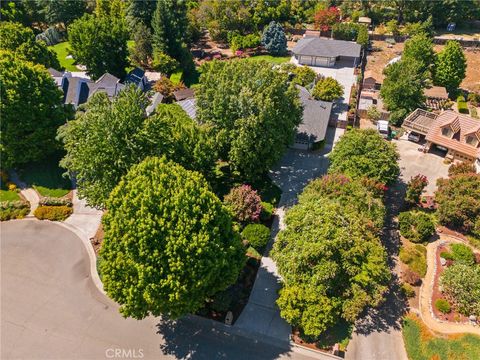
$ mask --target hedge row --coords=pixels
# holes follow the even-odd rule
[[[4,221],[12,219],[20,219],[25,217],[30,211],[30,206],[29,202],[21,200],[16,201],[5,201],[0,203],[0,221]]]
[[[34,216],[41,220],[62,221],[69,217],[72,214],[73,210],[70,206],[40,206],[34,211]]]
[[[72,201],[68,198],[62,198],[46,197],[42,197],[39,202],[40,207],[41,206],[66,206],[71,207],[73,206]]]

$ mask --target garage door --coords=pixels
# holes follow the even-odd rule
[[[327,58],[320,57],[316,57],[315,60],[315,65],[318,66],[322,66],[326,67],[329,66],[329,59]]]
[[[300,63],[304,65],[312,65],[313,59],[311,56],[301,56],[301,60]]]

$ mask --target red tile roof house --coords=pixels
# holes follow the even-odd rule
[[[447,149],[446,159],[453,161],[456,160],[474,163],[479,170],[480,168],[480,120],[449,110],[444,111],[438,115],[419,109],[417,109],[406,118],[402,126],[407,130],[416,132],[425,135],[426,142],[426,147],[428,150],[433,146],[442,147]]]

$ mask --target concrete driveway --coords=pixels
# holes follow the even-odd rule
[[[436,189],[436,180],[439,178],[444,178],[448,177],[448,170],[449,166],[443,163],[444,158],[442,154],[436,153],[424,153],[417,150],[423,145],[406,140],[406,136],[404,136],[398,140],[392,140],[397,147],[400,155],[400,160],[399,162],[401,170],[400,179],[406,184],[414,175],[421,174],[426,176],[429,183],[426,189],[425,195],[433,195]]]
[[[280,359],[284,358],[305,360],[315,357],[268,344],[258,339],[235,335],[207,320],[196,317],[188,317],[176,322],[150,317],[143,320],[125,319],[118,313],[118,305],[97,290],[90,277],[88,257],[80,239],[66,228],[52,222],[33,220],[1,222],[1,359],[80,359],[84,360],[120,358],[165,359]]]

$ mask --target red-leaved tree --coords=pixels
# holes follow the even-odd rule
[[[333,6],[327,9],[323,9],[319,10],[315,13],[314,18],[315,29],[323,31],[328,31],[335,23],[339,22],[340,18],[340,11],[337,7]]]

